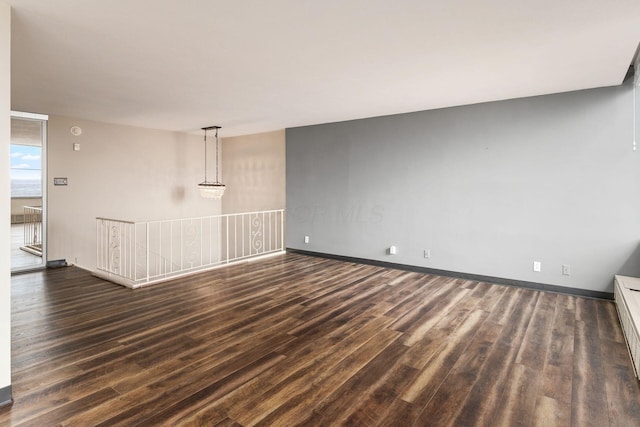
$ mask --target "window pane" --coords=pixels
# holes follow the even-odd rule
[[[10,144],[11,165],[10,169],[11,185],[11,197],[41,197],[42,195],[41,147],[33,146]]]

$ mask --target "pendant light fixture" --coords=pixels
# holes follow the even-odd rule
[[[218,126],[210,126],[201,129],[204,131],[205,158],[205,180],[201,183],[197,185],[200,191],[200,195],[204,198],[221,199],[225,190],[225,185],[219,182],[219,152],[218,129],[222,128]],[[211,130],[215,129],[216,151],[216,182],[211,182],[207,181],[207,131]]]

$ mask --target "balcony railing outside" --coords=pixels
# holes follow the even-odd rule
[[[135,222],[101,218],[97,218],[97,266],[96,274],[115,282],[133,288],[253,258],[284,252],[284,209],[258,212],[209,216],[183,219],[142,222]]]
[[[38,256],[42,256],[42,245],[43,247],[42,234],[43,227],[42,224],[42,207],[38,206],[24,206],[24,222],[23,226],[24,230],[24,244],[21,249]]]

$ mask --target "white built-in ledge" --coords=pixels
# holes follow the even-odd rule
[[[640,278],[621,276],[616,275],[614,282],[614,293],[617,310],[624,334],[636,377],[640,371]]]

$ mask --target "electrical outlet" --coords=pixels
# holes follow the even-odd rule
[[[562,274],[567,276],[571,275],[571,270],[570,265],[566,264],[563,264],[562,267]]]
[[[308,244],[310,240],[309,236],[306,236],[305,234],[304,239],[304,243],[307,244]]]
[[[391,255],[395,255],[397,253],[397,249],[396,246],[392,246],[388,249],[388,253]]]
[[[430,249],[425,249],[424,252],[424,258],[428,259],[432,258],[431,257]]]
[[[534,261],[533,264],[533,271],[536,272],[540,272],[541,270],[541,262],[537,261]]]

